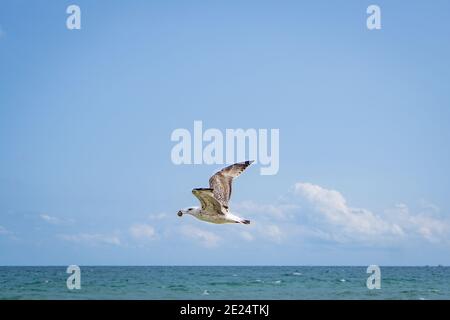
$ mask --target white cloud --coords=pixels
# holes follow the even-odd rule
[[[13,233],[11,232],[4,227],[0,225],[0,235],[10,235]]]
[[[346,200],[340,192],[309,183],[304,183],[300,182],[295,184],[294,189],[294,194],[307,202],[312,206],[314,213],[311,217],[311,222],[322,232],[322,238],[327,237],[336,241],[356,240],[381,242],[405,240],[415,236],[431,242],[448,241],[450,226],[449,221],[443,219],[439,219],[428,213],[413,214],[406,205],[402,204],[397,205],[392,209],[385,210],[384,214],[376,214],[367,209],[352,207],[348,205]],[[431,208],[433,212],[439,209],[436,206],[427,204],[427,208]]]
[[[13,240],[19,240],[15,233],[0,225],[0,236],[3,236]]]
[[[68,224],[73,223],[73,220],[69,219],[62,219],[57,217],[51,216],[47,214],[40,214],[39,217],[46,222],[52,224],[59,225],[64,224]]]
[[[216,247],[221,239],[219,236],[214,233],[189,225],[188,225],[181,228],[181,233],[185,236],[189,238],[193,239],[197,241],[203,246],[209,248]]]
[[[275,205],[271,204],[259,204],[255,202],[251,201],[245,201],[234,204],[233,209],[243,213],[240,214],[252,213],[250,214],[267,215],[279,219],[288,219],[292,218],[295,210],[299,208],[299,205],[289,204],[279,204]]]
[[[290,203],[260,204],[253,201],[243,201],[233,205],[232,209],[237,215],[248,218],[252,221],[250,225],[245,228],[249,230],[238,233],[241,238],[247,241],[252,241],[257,238],[259,242],[266,241],[278,244],[282,243],[287,238],[287,234],[291,235],[296,232],[295,227],[292,223],[298,214],[300,206],[296,204]]]
[[[376,212],[364,207],[351,206],[343,194],[338,191],[307,182],[297,182],[288,193],[273,204],[262,204],[252,201],[246,201],[234,204],[230,209],[235,213],[252,221],[248,226],[234,226],[231,232],[219,227],[217,233],[207,231],[208,224],[203,230],[192,226],[181,227],[182,235],[196,240],[206,247],[214,247],[221,243],[221,239],[235,238],[244,241],[270,242],[276,244],[289,243],[301,241],[305,243],[312,241],[377,246],[409,244],[413,241],[422,241],[436,243],[450,243],[450,222],[448,218],[438,215],[440,208],[428,202],[421,202],[419,213],[414,212],[402,203],[390,209]]]
[[[152,240],[156,238],[156,232],[153,226],[146,224],[136,224],[131,227],[130,227],[129,231],[133,238],[137,239],[141,239]]]
[[[420,201],[420,205],[423,210],[428,212],[435,213],[440,213],[440,208],[436,205],[426,200],[422,199]]]
[[[263,233],[273,241],[277,243],[281,243],[284,237],[284,235],[279,226],[275,225],[268,225],[263,228]]]
[[[427,211],[416,214],[411,213],[411,212],[407,205],[400,203],[393,208],[386,210],[386,215],[390,217],[390,219],[395,221],[406,229],[410,235],[420,236],[431,242],[435,242],[448,241],[450,234],[450,222],[437,218],[432,213]],[[434,212],[438,212],[437,206],[429,204],[423,208],[426,209],[430,209]]]
[[[167,218],[167,214],[165,213],[159,213],[155,214],[150,214],[148,217],[148,219],[153,220],[162,220],[166,218]]]
[[[117,246],[121,244],[119,237],[114,235],[94,234],[80,233],[82,234],[66,235],[59,235],[59,238],[66,241],[83,244],[90,245],[117,245]]]
[[[301,182],[295,184],[294,189],[295,194],[305,199],[312,205],[316,212],[321,214],[320,218],[322,218],[320,222],[336,227],[337,232],[352,238],[355,236],[378,236],[382,235],[393,236],[400,236],[404,234],[403,230],[399,225],[387,222],[383,218],[364,208],[356,208],[348,206],[345,198],[338,191],[326,189],[314,184]]]
[[[212,248],[219,245],[230,246],[238,245],[242,241],[263,243],[286,244],[311,241],[344,243],[359,245],[394,245],[406,244],[412,241],[422,241],[434,243],[450,243],[450,221],[443,215],[439,217],[439,208],[431,203],[421,203],[419,213],[415,213],[404,204],[399,204],[392,208],[383,211],[375,212],[365,208],[353,207],[339,191],[325,188],[311,183],[298,182],[285,197],[278,199],[283,203],[261,204],[251,201],[241,202],[231,207],[232,211],[252,221],[250,225],[221,226],[213,230],[211,225],[205,224],[199,227],[192,225],[174,226],[166,221],[167,215],[163,213],[150,215],[149,220],[158,220],[159,233],[153,226],[152,222],[131,225],[126,232],[133,240],[152,241],[160,237],[167,239],[179,235],[192,240],[207,248]],[[117,235],[91,234],[62,235],[62,239],[76,243],[122,245],[121,240]],[[55,217],[40,215],[43,220],[56,223]],[[222,239],[237,239],[237,241],[222,241]],[[5,232],[0,227],[0,234]]]
[[[254,240],[254,236],[249,232],[245,231],[243,231],[239,233],[242,239],[246,240],[247,241],[252,241]]]

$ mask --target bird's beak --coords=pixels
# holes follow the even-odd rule
[[[177,215],[180,217],[182,217],[183,213],[180,211],[178,211]]]

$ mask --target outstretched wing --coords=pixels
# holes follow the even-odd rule
[[[232,188],[232,179],[240,175],[248,166],[255,161],[246,161],[244,162],[236,163],[225,168],[224,168],[215,174],[209,179],[209,183],[210,187],[213,191],[214,198],[218,200],[222,205],[228,208],[228,203],[231,196]]]
[[[215,199],[213,192],[213,190],[209,188],[197,188],[192,190],[192,192],[200,201],[202,209],[208,212],[214,212],[218,214],[223,214],[222,211],[222,207],[218,200]]]

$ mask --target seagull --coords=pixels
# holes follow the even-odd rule
[[[199,200],[201,204],[201,207],[192,207],[178,211],[178,216],[181,217],[185,214],[191,215],[203,221],[217,224],[232,223],[250,224],[250,220],[242,218],[230,213],[228,203],[231,195],[233,179],[237,177],[250,165],[255,161],[247,161],[243,162],[239,162],[224,168],[213,175],[209,180],[209,188],[196,188],[191,191]]]

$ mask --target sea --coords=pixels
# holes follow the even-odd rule
[[[346,266],[80,266],[80,289],[68,289],[67,282],[68,277],[67,266],[48,266],[12,267],[0,267],[0,299],[115,299],[225,299],[229,300],[240,299],[394,299],[418,300],[439,299],[450,299],[450,267],[439,266],[421,267],[380,267],[380,289],[368,289],[367,284],[368,275],[366,267]]]

